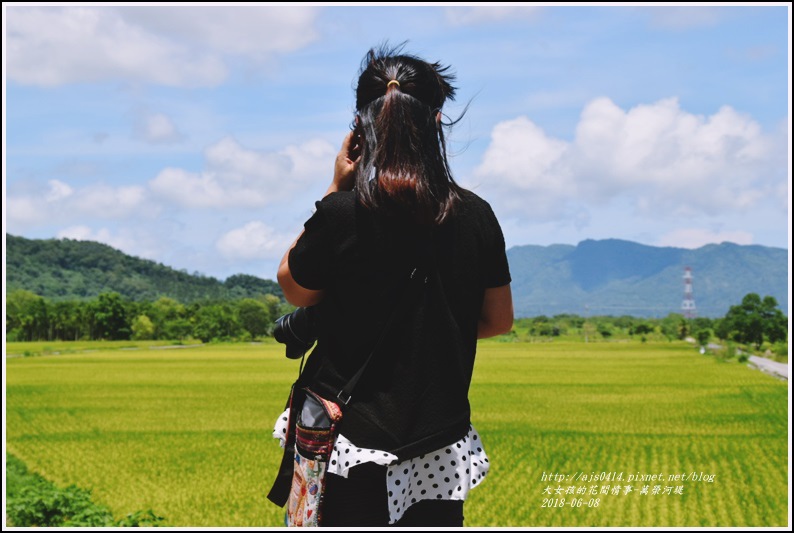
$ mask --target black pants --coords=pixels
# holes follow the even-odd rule
[[[386,477],[386,467],[369,462],[350,469],[347,479],[333,474],[327,474],[325,492],[322,511],[322,522],[324,526],[333,527],[339,526],[360,527],[389,527],[389,519]],[[398,527],[463,527],[463,500],[422,500],[410,506],[401,519],[391,526]]]

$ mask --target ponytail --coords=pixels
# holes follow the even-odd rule
[[[443,126],[439,119],[440,110],[445,100],[453,97],[454,89],[450,83],[454,78],[446,73],[447,67],[428,63],[412,56],[396,55],[396,51],[382,49],[378,52],[371,50],[362,68],[357,89],[357,128],[362,144],[361,160],[357,168],[356,185],[360,202],[369,209],[389,211],[408,216],[423,224],[441,224],[453,212],[460,198],[461,190],[452,177],[447,160]]]

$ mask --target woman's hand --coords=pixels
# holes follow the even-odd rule
[[[338,191],[347,191],[351,190],[355,184],[355,172],[360,156],[361,149],[360,145],[360,141],[353,130],[345,137],[341,148],[336,158],[332,188]]]
[[[333,181],[326,192],[326,195],[336,192],[352,190],[355,183],[355,170],[361,154],[360,140],[352,131],[345,137],[341,148],[336,158]],[[289,253],[300,238],[300,234],[284,255],[278,268],[277,279],[287,301],[293,305],[306,307],[317,304],[322,299],[324,292],[320,290],[310,290],[299,285],[292,276],[289,266]]]

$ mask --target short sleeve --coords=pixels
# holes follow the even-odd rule
[[[482,261],[483,267],[483,282],[485,288],[492,288],[504,286],[511,282],[511,278],[503,233],[496,217],[489,205],[485,202],[485,208],[482,214],[483,219],[481,227],[484,229],[484,256]]]
[[[288,263],[293,279],[302,287],[312,290],[320,290],[327,287],[328,277],[332,269],[333,255],[333,238],[331,225],[324,211],[322,202],[316,202],[316,211],[304,226],[304,231],[289,254]]]

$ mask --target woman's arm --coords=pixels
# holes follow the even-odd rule
[[[478,339],[491,337],[506,333],[511,330],[513,323],[513,309],[512,296],[510,284],[499,287],[486,289],[479,321],[478,326]]]
[[[350,132],[345,138],[339,152],[336,157],[333,182],[326,191],[324,197],[334,192],[352,190],[354,183],[356,166],[360,149],[354,137],[354,132]],[[286,300],[293,305],[300,307],[306,307],[314,305],[320,302],[323,296],[323,291],[307,289],[298,284],[292,276],[289,266],[289,253],[295,246],[303,232],[302,232],[285,253],[280,263],[277,274],[277,280],[282,289]]]
[[[287,251],[282,259],[278,269],[277,280],[287,301],[291,304],[297,307],[308,307],[317,304],[322,300],[323,294],[323,290],[315,290],[307,289],[299,285],[293,278],[289,267],[288,260],[289,253],[297,242],[297,239]]]

